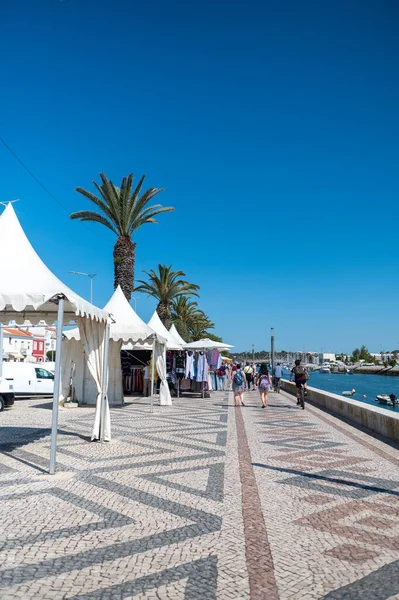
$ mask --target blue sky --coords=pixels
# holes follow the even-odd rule
[[[129,172],[146,173],[148,186],[166,187],[159,200],[177,211],[161,216],[159,226],[147,225],[137,235],[136,277],[159,263],[172,264],[201,286],[201,306],[217,324],[216,332],[239,349],[268,347],[270,327],[275,327],[277,348],[348,351],[364,342],[374,352],[399,346],[397,300],[399,293],[398,272],[399,44],[397,35],[398,5],[390,0],[330,2],[282,0],[157,1],[133,2],[118,0],[3,0],[0,39],[2,81],[0,134],[67,209],[67,213],[39,188],[1,143],[2,199],[20,198],[16,211],[32,243],[50,268],[74,289],[88,298],[88,281],[68,274],[69,269],[96,273],[94,301],[103,306],[113,291],[113,234],[95,224],[86,226],[68,219],[68,213],[90,207],[74,190],[77,185],[88,188],[101,170],[117,183]],[[140,294],[136,309],[147,320],[156,304]]]

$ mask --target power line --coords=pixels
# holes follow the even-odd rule
[[[0,140],[7,149],[35,181],[51,198],[69,214],[69,211],[58,199],[34,174],[28,167],[13,150],[0,135]]]
[[[33,179],[53,200],[70,216],[70,210],[65,207],[62,203],[35,175],[29,168],[14,151],[7,143],[0,134],[0,140],[6,148],[12,155],[20,164]],[[92,229],[83,222],[80,223],[89,231],[93,233]],[[105,236],[98,234],[105,239]]]

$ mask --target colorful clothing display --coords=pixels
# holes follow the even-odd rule
[[[199,382],[207,382],[208,380],[208,364],[207,359],[204,353],[200,352],[198,356],[197,367],[197,372],[196,381]]]

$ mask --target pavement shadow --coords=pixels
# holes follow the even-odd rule
[[[300,476],[312,480],[323,481],[339,485],[343,485],[370,492],[387,494],[399,497],[399,491],[393,489],[389,489],[374,485],[370,485],[339,477],[335,477],[324,475],[321,473],[312,473],[290,468],[276,467],[260,463],[251,463],[255,467],[259,467],[278,472],[285,473],[296,476]],[[399,482],[392,481],[393,487],[399,487]],[[288,484],[289,480],[286,481]]]

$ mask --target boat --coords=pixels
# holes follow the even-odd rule
[[[320,369],[320,373],[328,373],[332,372],[330,370],[330,366],[327,364],[323,364],[325,365],[322,365]]]
[[[347,369],[347,374],[353,374],[353,370],[351,369]]]
[[[395,394],[389,394],[391,395],[385,394],[380,394],[376,396],[376,401],[380,403],[381,404],[390,404],[394,406],[399,403],[399,402]]]
[[[357,392],[353,389],[350,391],[343,391],[342,394],[344,396],[352,396]]]

